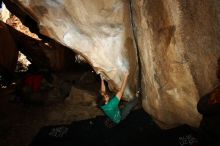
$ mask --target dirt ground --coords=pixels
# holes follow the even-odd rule
[[[70,95],[65,98],[45,100],[44,104],[35,104],[33,103],[25,104],[21,102],[12,102],[10,99],[10,89],[5,89],[4,92],[9,91],[3,95],[3,91],[0,95],[0,146],[28,146],[41,127],[50,125],[69,124],[74,121],[82,120],[96,117],[97,115],[101,115],[103,114],[100,109],[97,108],[95,100],[99,86],[98,82],[95,78],[94,73],[87,71],[88,72],[69,73],[61,74],[57,74],[56,77],[58,82],[56,82],[57,86],[63,86],[59,82],[67,81],[68,79],[74,82],[70,91]]]

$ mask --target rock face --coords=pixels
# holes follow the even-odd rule
[[[17,61],[18,57],[18,51],[16,47],[15,42],[13,38],[9,32],[9,31],[6,25],[1,21],[0,22],[0,71],[4,71],[11,73],[13,72],[16,66]]]
[[[43,0],[39,1],[33,0],[21,0],[19,1],[15,1],[25,9],[39,24],[41,32],[46,35],[73,49],[76,52],[83,56],[93,67],[96,72],[103,74],[107,81],[109,79],[109,85],[112,90],[117,90],[120,86],[125,71],[129,71],[130,73],[129,85],[126,90],[125,97],[128,100],[132,98],[137,87],[137,76],[138,70],[136,50],[134,47],[132,31],[130,21],[129,5],[128,1],[114,0],[105,1],[103,0],[95,0],[91,1],[85,0],[71,0],[73,1],[65,0]]]
[[[203,95],[211,90],[218,83],[216,75],[217,63],[217,59],[220,54],[220,43],[219,39],[220,33],[219,14],[217,11],[220,2],[203,1],[156,0],[154,1],[149,0],[133,1],[132,0],[134,21],[136,28],[136,37],[138,41],[142,70],[142,87],[146,90],[143,90],[143,108],[149,113],[159,122],[173,125],[181,123],[187,123],[194,126],[198,126],[200,118],[201,118],[196,109],[199,96]]]
[[[10,13],[6,7],[5,6],[5,5],[0,2],[0,20],[4,22],[6,22],[6,20],[10,17]]]
[[[33,0],[13,0],[38,22],[41,32],[67,46],[83,56],[93,67],[96,72],[103,74],[108,81],[111,89],[116,90],[120,85],[124,71],[129,70],[130,74],[129,80],[129,84],[126,90],[126,95],[124,99],[131,99],[138,88],[138,59],[140,59],[141,71],[141,89],[144,109],[163,127],[168,128],[180,124],[188,124],[192,126],[198,126],[201,117],[196,108],[199,97],[212,90],[218,82],[216,76],[217,60],[220,55],[220,2],[217,0],[184,1],[176,0],[107,0],[109,1],[101,0],[43,0],[39,1]]]

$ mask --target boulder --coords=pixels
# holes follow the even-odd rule
[[[0,22],[0,72],[3,73],[5,72],[12,73],[15,69],[17,63],[18,55],[18,51],[14,40],[8,29],[6,24],[1,21]]]
[[[189,1],[167,0],[157,0],[153,1],[149,0],[132,1],[133,20],[135,29],[135,35],[138,43],[138,47],[141,61],[143,108],[155,118],[161,126],[170,127],[174,125],[187,123],[189,125],[197,127],[201,119],[201,117],[196,108],[199,97],[211,91],[218,83],[216,75],[217,64],[217,60],[220,55],[220,44],[219,37],[220,35],[219,10],[217,11],[220,5],[219,1]]]
[[[16,0],[12,2],[18,5],[29,14],[38,22],[41,33],[50,37],[70,48],[77,53],[84,57],[97,73],[101,73],[109,83],[109,87],[114,91],[118,90],[124,77],[124,72],[129,70],[130,74],[129,82],[126,90],[124,99],[127,100],[133,99],[137,88],[137,79],[138,73],[137,56],[130,23],[130,13],[128,1],[114,0],[105,1],[101,0],[95,0],[91,1],[85,0],[49,0],[51,1],[45,0],[38,1],[32,0],[22,0],[18,1]]]
[[[216,76],[217,60],[220,55],[220,2],[216,0],[185,1],[173,0],[141,0],[137,1],[129,0],[74,0],[70,1],[66,0],[12,0],[10,1],[20,7],[38,23],[41,33],[54,39],[84,57],[97,73],[101,73],[108,82],[111,89],[116,91],[120,86],[123,76],[123,72],[128,70],[130,74],[129,80],[124,99],[129,100],[133,98],[135,93],[139,87],[139,79],[141,79],[141,88],[143,108],[155,119],[162,128],[169,128],[181,124],[188,124],[195,127],[198,127],[201,117],[196,108],[199,97],[209,92],[219,83]],[[9,0],[3,0],[6,4]]]

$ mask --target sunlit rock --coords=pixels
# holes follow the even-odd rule
[[[7,19],[10,18],[10,12],[9,11],[3,3],[1,4],[1,0],[0,3],[1,7],[0,5],[0,19],[1,21],[6,22]]]

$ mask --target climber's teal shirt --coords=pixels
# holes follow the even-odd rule
[[[108,103],[102,106],[101,107],[101,108],[108,117],[114,122],[118,124],[121,120],[121,116],[120,111],[118,106],[120,101],[117,96],[114,96]]]

